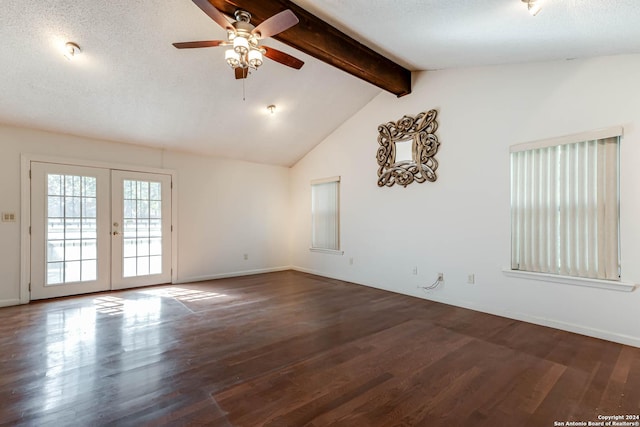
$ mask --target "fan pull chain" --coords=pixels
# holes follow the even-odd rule
[[[243,89],[243,101],[246,101],[246,96],[245,98],[246,93],[245,88],[245,84],[246,78],[244,78],[242,79]]]

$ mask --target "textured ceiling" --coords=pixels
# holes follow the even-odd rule
[[[426,70],[586,57],[640,52],[640,2],[636,0],[537,0],[543,9],[535,18],[527,13],[526,4],[518,0],[329,0],[294,0],[298,5],[335,26],[368,46],[412,70]]]
[[[48,0],[3,0],[0,15],[2,74],[0,81],[0,122],[108,140],[156,146],[272,164],[291,165],[381,91],[375,87],[271,39],[265,43],[306,61],[299,72],[269,61],[247,79],[244,88],[223,61],[223,48],[176,50],[171,42],[224,38],[226,34],[189,0]],[[351,36],[413,70],[420,70],[640,52],[640,7],[635,0],[544,0],[542,13],[532,18],[520,0],[297,0],[297,4],[329,22]],[[84,51],[77,61],[67,62],[60,53],[61,46],[68,40],[78,43]],[[266,105],[277,104],[277,114],[268,115]]]

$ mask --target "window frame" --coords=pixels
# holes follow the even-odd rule
[[[511,153],[538,149],[587,141],[599,140],[614,137],[618,137],[617,184],[617,215],[618,275],[618,279],[600,279],[535,271],[514,269],[511,261],[509,269],[503,269],[503,273],[508,276],[576,285],[624,291],[631,291],[635,288],[635,284],[623,282],[621,278],[620,215],[620,157],[619,152],[623,135],[623,130],[622,126],[618,126],[559,137],[517,144],[509,147],[511,164]],[[510,172],[510,224],[511,228],[510,239],[510,256],[513,261],[513,244],[515,236],[513,226],[514,217],[513,210],[513,170]]]

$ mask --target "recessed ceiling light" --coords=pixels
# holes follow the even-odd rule
[[[64,57],[68,60],[72,60],[76,56],[81,53],[81,50],[79,46],[75,43],[71,42],[67,42],[64,47]]]
[[[527,4],[527,6],[528,10],[531,15],[536,16],[541,10],[542,9],[538,1],[539,0],[521,0],[522,2]]]

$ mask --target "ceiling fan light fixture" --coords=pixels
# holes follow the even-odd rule
[[[263,64],[263,55],[261,51],[257,49],[251,49],[248,54],[248,62],[250,66],[257,69],[259,67]]]
[[[233,39],[233,48],[235,52],[241,55],[246,54],[249,50],[249,43],[248,39],[242,36],[238,36]]]
[[[304,62],[284,52],[260,44],[261,40],[274,36],[286,30],[299,23],[299,20],[290,9],[286,9],[265,20],[257,26],[251,25],[251,13],[238,9],[235,13],[236,21],[232,22],[220,11],[209,2],[213,0],[193,0],[198,7],[227,32],[227,40],[213,40],[173,43],[173,46],[179,49],[185,49],[222,46],[230,46],[225,52],[225,60],[229,66],[233,68],[236,79],[246,79],[250,69],[255,70],[263,65],[264,57],[295,69],[300,69]]]
[[[238,67],[240,64],[240,55],[233,49],[227,49],[225,53],[225,59],[228,65],[234,68]]]

